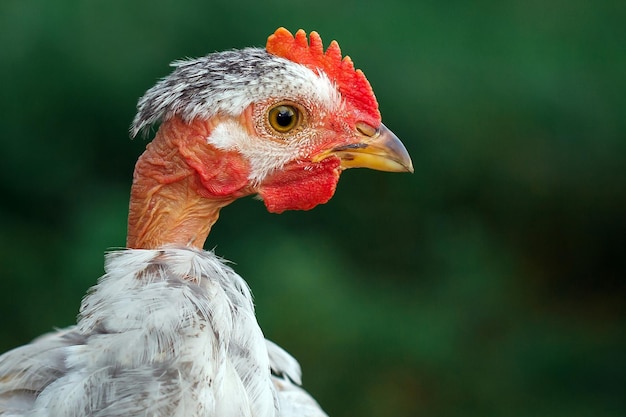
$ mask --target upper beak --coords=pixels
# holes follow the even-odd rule
[[[333,154],[341,159],[341,169],[356,168],[360,167],[383,171],[394,172],[408,172],[413,173],[414,171],[411,159],[405,147],[395,134],[382,124],[377,130],[366,124],[358,124],[357,129],[363,136],[363,140],[359,142],[347,145],[343,145],[323,152],[315,156],[314,162],[320,161]]]

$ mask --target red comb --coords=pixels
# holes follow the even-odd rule
[[[342,57],[340,47],[334,39],[324,53],[322,40],[318,33],[314,31],[310,33],[310,41],[307,41],[307,35],[302,29],[298,30],[294,36],[287,29],[280,27],[267,40],[266,50],[271,54],[302,64],[313,70],[318,69],[323,71],[330,79],[336,83],[342,96],[348,101],[353,103],[356,107],[380,123],[380,114],[378,108],[378,104],[368,81],[361,70],[355,70],[352,60],[348,56]]]

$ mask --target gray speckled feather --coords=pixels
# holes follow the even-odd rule
[[[218,114],[239,115],[251,102],[276,94],[296,97],[302,95],[326,99],[331,94],[338,95],[335,89],[323,74],[315,74],[310,69],[279,57],[274,56],[259,48],[245,48],[247,49],[218,52],[199,58],[173,62],[174,71],[151,88],[146,93],[138,102],[138,110],[130,130],[132,138],[147,127],[157,122],[166,120],[174,115],[180,115],[188,122],[197,118],[208,120]],[[321,83],[316,83],[316,78],[321,78]]]

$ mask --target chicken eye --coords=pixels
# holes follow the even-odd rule
[[[300,117],[299,110],[293,106],[283,104],[270,108],[268,116],[270,126],[279,133],[287,133],[298,125]]]

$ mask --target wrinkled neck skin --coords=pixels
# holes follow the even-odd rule
[[[165,246],[178,246],[202,248],[213,224],[217,221],[220,209],[240,197],[252,193],[246,189],[247,170],[240,158],[221,154],[206,143],[212,125],[208,122],[195,122],[189,125],[175,118],[162,124],[156,136],[136,163],[131,191],[128,223],[127,248],[155,249]]]

